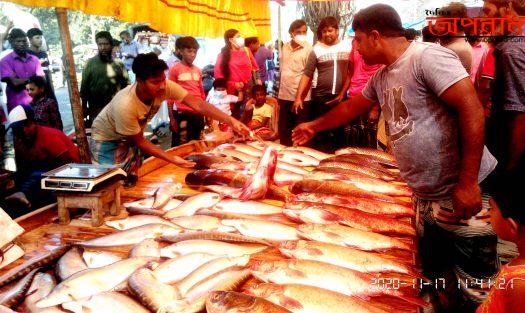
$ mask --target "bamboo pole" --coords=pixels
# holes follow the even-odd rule
[[[68,83],[68,87],[71,104],[73,118],[77,143],[79,151],[81,162],[87,164],[91,163],[88,144],[84,124],[84,118],[76,74],[69,28],[67,14],[67,10],[63,8],[56,8],[56,13],[60,32],[62,40],[62,49],[65,63],[64,66],[66,70],[65,73]]]

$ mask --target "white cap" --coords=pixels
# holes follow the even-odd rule
[[[9,112],[8,119],[9,124],[8,128],[16,126],[22,124],[22,122],[25,122],[28,118],[27,110],[32,110],[29,107],[25,108],[21,105],[19,105]]]

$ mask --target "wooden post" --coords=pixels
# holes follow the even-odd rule
[[[65,73],[68,83],[68,87],[76,136],[81,162],[87,164],[91,163],[88,144],[84,124],[84,118],[76,74],[69,28],[67,14],[67,10],[63,8],[56,8],[56,13],[62,41],[63,60],[65,61],[64,68],[66,69]]]

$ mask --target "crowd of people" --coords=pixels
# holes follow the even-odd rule
[[[121,32],[120,59],[114,56],[115,41],[107,30],[96,33],[97,54],[84,65],[80,92],[86,124],[91,130],[89,141],[93,163],[117,165],[127,171],[129,184],[133,184],[144,153],[183,167],[193,167],[193,162],[168,154],[145,138],[144,129],[163,103],[167,100],[173,146],[182,144],[181,127],[185,124],[186,140],[198,140],[206,127],[213,131],[232,131],[244,136],[276,140],[285,145],[306,145],[325,152],[332,152],[345,145],[382,149],[395,154],[402,177],[413,190],[421,259],[425,277],[432,280],[443,279],[447,285],[428,294],[440,312],[513,312],[510,308],[523,306],[524,282],[512,278],[524,278],[525,261],[521,255],[502,268],[497,249],[498,237],[515,242],[522,253],[525,248],[525,204],[518,193],[524,177],[525,125],[525,42],[505,40],[525,31],[523,25],[510,22],[490,35],[495,41],[483,42],[479,30],[459,25],[456,32],[446,35],[435,25],[422,29],[423,42],[416,40],[417,33],[404,29],[398,13],[390,5],[375,4],[355,14],[352,27],[356,34],[351,39],[339,33],[339,20],[330,16],[322,19],[316,32],[317,42],[312,46],[307,39],[307,23],[298,19],[289,26],[290,41],[279,46],[278,89],[274,97],[269,94],[268,82],[273,80],[273,55],[256,37],[244,38],[238,30],[228,29],[224,35],[224,46],[215,63],[211,91],[204,87],[202,70],[193,64],[200,46],[194,37],[179,37],[175,44],[176,61],[169,65],[154,52],[140,53],[139,46],[126,31]],[[0,77],[7,85],[8,123],[13,132],[18,169],[17,192],[9,197],[26,205],[45,198],[31,192],[42,172],[62,164],[78,160],[78,150],[61,131],[62,124],[48,75],[43,70],[47,56],[40,49],[42,31],[12,29],[7,37],[14,51],[0,61]],[[525,17],[525,4],[519,0],[485,0],[483,10],[485,17],[517,19]],[[467,8],[460,3],[452,3],[442,9],[448,17],[467,18]],[[489,294],[490,284],[472,286],[471,282],[493,281],[506,278],[506,290],[493,288]]]

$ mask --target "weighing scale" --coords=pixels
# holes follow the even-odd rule
[[[118,175],[127,176],[126,172],[119,168],[118,167],[92,164],[82,164],[70,163],[45,173],[41,176],[45,177],[41,181],[41,188],[49,190],[62,191],[91,192],[94,187],[105,182]]]

